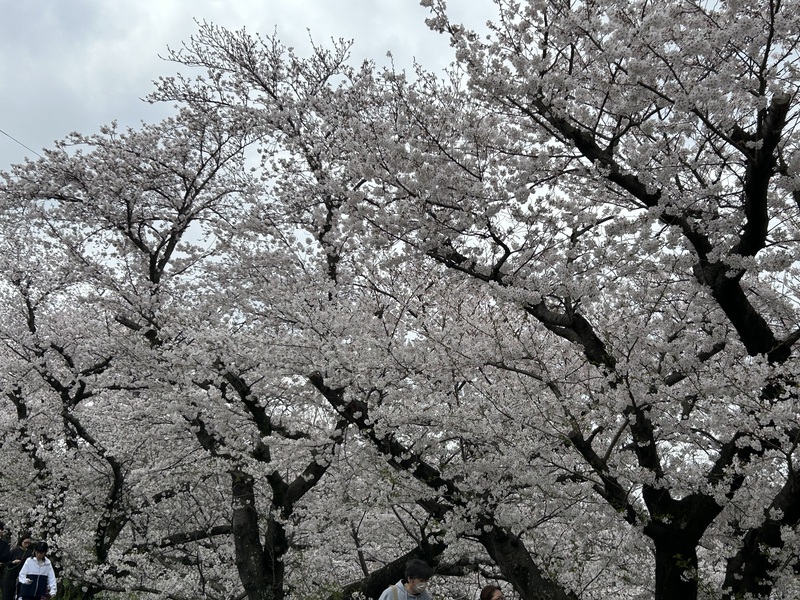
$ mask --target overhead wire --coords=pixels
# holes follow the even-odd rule
[[[13,141],[34,154],[41,158],[41,154],[40,154],[31,148],[14,137],[2,129],[0,129],[0,133],[1,133]]]

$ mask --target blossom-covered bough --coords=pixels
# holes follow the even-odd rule
[[[221,128],[195,120],[188,114],[133,132],[120,133],[112,126],[95,136],[72,135],[41,160],[16,167],[3,186],[4,271],[3,338],[6,395],[17,408],[4,451],[10,460],[18,448],[30,457],[6,471],[5,510],[14,527],[48,539],[61,562],[60,575],[73,593],[91,597],[103,590],[164,592],[156,581],[162,577],[174,586],[174,564],[215,563],[213,544],[187,558],[181,544],[230,533],[230,524],[192,514],[192,498],[213,502],[221,478],[192,441],[181,434],[193,405],[178,391],[188,374],[177,376],[166,363],[160,330],[166,322],[179,326],[170,304],[188,300],[179,289],[209,254],[196,241],[185,239],[209,213],[221,213],[225,199],[241,190],[241,182],[222,177],[242,148]]]
[[[795,251],[798,188],[796,118],[798,22],[792,5],[784,3],[624,3],[499,2],[501,17],[487,40],[448,21],[443,3],[432,3],[432,26],[451,35],[477,124],[434,122],[404,98],[401,102],[420,126],[412,134],[438,150],[411,157],[415,174],[426,162],[437,178],[401,187],[412,201],[430,207],[423,222],[426,240],[411,232],[400,233],[440,264],[489,284],[552,333],[578,348],[606,381],[589,393],[593,408],[578,420],[562,382],[548,380],[552,393],[563,400],[571,422],[563,432],[588,468],[596,491],[633,526],[639,527],[655,546],[655,594],[657,598],[696,597],[705,580],[698,556],[724,528],[737,550],[718,558],[725,564],[724,596],[769,596],[784,571],[790,581],[798,564],[792,541],[800,513],[795,464],[799,430],[792,349],[798,338]],[[610,423],[593,410],[611,395],[624,425],[603,436]],[[431,104],[453,105],[452,90],[430,86]],[[629,453],[639,478],[632,481],[623,470]],[[759,517],[746,525],[737,511]]]
[[[584,356],[584,382],[547,374],[553,366],[521,354],[484,363],[528,378],[560,405],[564,421],[552,429],[583,462],[582,478],[630,525],[642,531],[655,547],[655,597],[694,597],[724,564],[724,577],[714,583],[727,597],[762,596],[791,587],[798,564],[793,532],[800,517],[795,463],[799,431],[792,350],[798,338],[795,249],[798,204],[796,114],[798,22],[787,4],[614,3],[500,2],[500,17],[487,39],[448,21],[444,3],[432,3],[432,26],[451,36],[462,75],[444,83],[424,74],[413,84],[389,77],[394,126],[372,138],[370,174],[377,183],[364,196],[380,209],[366,216],[373,225],[450,270],[485,283],[486,294],[512,306]],[[503,569],[524,596],[535,597],[543,584],[512,575],[533,569]],[[715,554],[721,535],[734,550]],[[375,126],[366,120],[361,131],[368,139]],[[513,553],[493,557],[500,565]],[[699,551],[710,558],[701,565]]]

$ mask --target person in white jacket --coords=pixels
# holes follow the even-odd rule
[[[34,546],[34,555],[25,560],[19,574],[19,597],[25,600],[41,600],[55,596],[57,589],[56,579],[51,562],[46,556],[49,547],[46,542],[40,541]]]
[[[386,589],[381,595],[379,600],[431,600],[431,596],[427,591],[427,585],[429,580],[433,574],[433,570],[428,564],[421,560],[417,559],[412,559],[406,564],[405,577],[395,584]]]

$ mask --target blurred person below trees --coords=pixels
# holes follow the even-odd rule
[[[56,595],[57,585],[54,571],[51,562],[46,556],[48,549],[48,543],[41,541],[34,546],[34,555],[26,559],[20,571],[18,579],[20,585],[19,590],[19,595],[22,600],[45,600]]]
[[[407,563],[404,578],[400,581],[386,589],[381,596],[379,600],[431,600],[431,596],[427,591],[427,584],[433,574],[432,568],[426,563],[419,559],[412,559]]]
[[[9,541],[10,537],[10,531],[7,530],[4,523],[0,522],[0,564],[7,564],[11,558],[11,550]]]
[[[496,585],[487,585],[482,588],[479,598],[479,600],[504,600],[504,596],[500,587]]]
[[[3,579],[2,590],[2,600],[15,600],[18,583],[18,577],[23,564],[28,558],[32,556],[31,543],[31,533],[26,531],[21,533],[18,540],[18,545],[11,550],[10,558],[7,564]]]

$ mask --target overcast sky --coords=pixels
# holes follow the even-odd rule
[[[7,170],[11,164],[37,157],[21,143],[38,153],[72,131],[91,133],[115,119],[123,126],[156,121],[166,114],[168,107],[150,107],[140,99],[152,90],[152,81],[163,75],[172,75],[178,67],[159,58],[168,46],[177,47],[197,30],[195,20],[207,20],[230,29],[246,28],[250,33],[276,33],[284,43],[304,53],[310,33],[318,44],[334,38],[354,39],[353,57],[356,62],[368,57],[381,64],[388,50],[392,52],[398,65],[408,66],[414,58],[431,69],[447,66],[451,56],[446,38],[428,30],[423,21],[429,13],[415,0],[0,0],[0,170]],[[460,21],[478,27],[494,14],[492,0],[450,0],[454,13]]]

